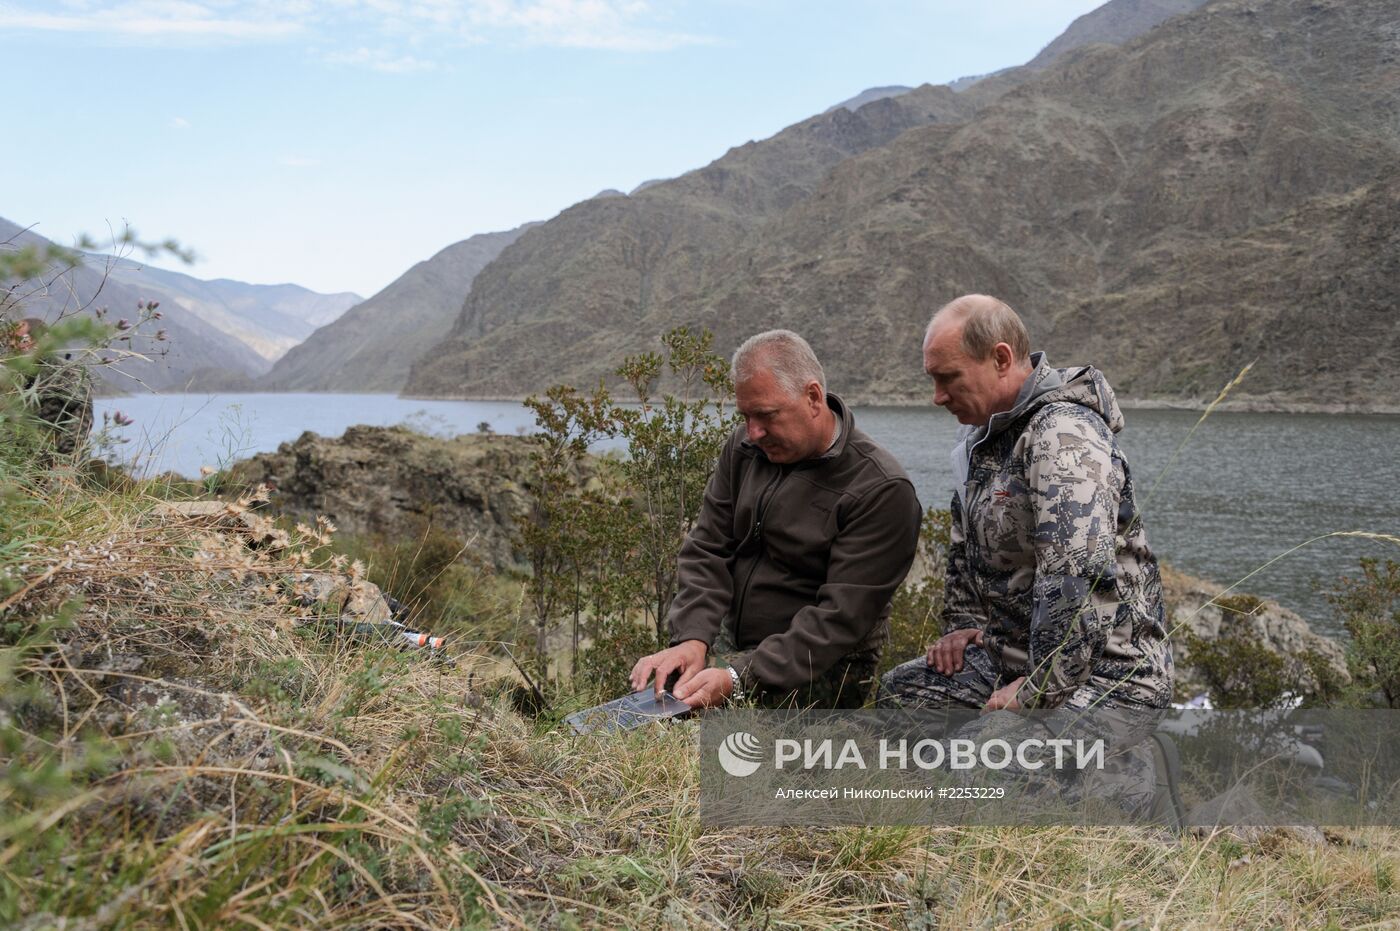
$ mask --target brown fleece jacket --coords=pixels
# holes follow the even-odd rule
[[[843,426],[836,446],[821,456],[790,465],[775,464],[747,440],[742,426],[728,439],[709,482],[700,514],[679,555],[679,589],[669,612],[672,645],[691,639],[712,645],[723,624],[740,652],[730,658],[747,691],[802,689],[850,653],[879,653],[887,636],[890,599],[913,562],[922,512],[910,479],[894,458],[855,426],[850,410],[833,394],[827,400]]]

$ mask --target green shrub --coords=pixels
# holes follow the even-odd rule
[[[1336,590],[1328,596],[1344,628],[1352,637],[1347,653],[1349,670],[1358,689],[1376,696],[1388,707],[1400,707],[1400,564],[1390,559],[1382,563],[1372,557],[1360,560],[1360,577],[1344,577]]]
[[[1324,655],[1312,650],[1282,653],[1260,642],[1258,635],[1245,619],[1263,605],[1263,601],[1249,594],[1215,601],[1225,607],[1219,635],[1209,639],[1188,633],[1183,640],[1189,662],[1204,681],[1214,706],[1220,709],[1241,709],[1279,706],[1292,699],[1301,699],[1309,706],[1333,706],[1348,700],[1348,682]],[[1221,603],[1233,600],[1233,607]]]
[[[1282,655],[1259,643],[1247,626],[1232,624],[1228,619],[1222,623],[1230,628],[1211,640],[1188,633],[1185,641],[1191,662],[1203,678],[1215,707],[1222,709],[1257,708],[1277,705],[1298,684],[1290,675],[1289,664]]]

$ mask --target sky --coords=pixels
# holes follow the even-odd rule
[[[645,180],[676,176],[875,86],[938,83],[1023,63],[1100,0],[679,0],[0,0],[0,55],[10,76],[2,112],[9,137],[0,149],[0,215],[64,245],[86,232],[100,241],[127,224],[145,239],[176,238],[199,256],[192,266],[155,262],[201,277],[302,285],[323,292],[354,291],[368,298],[423,258],[469,236],[545,219],[605,189],[630,190]]]

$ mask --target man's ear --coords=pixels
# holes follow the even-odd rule
[[[1000,342],[994,346],[993,352],[997,369],[999,373],[1008,373],[1012,370],[1015,359],[1015,355],[1008,343]]]
[[[818,413],[826,407],[825,393],[819,383],[814,380],[809,382],[806,387],[806,395],[810,406],[814,409],[814,413]]]

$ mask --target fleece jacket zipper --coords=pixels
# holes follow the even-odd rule
[[[741,645],[740,626],[744,606],[752,579],[762,555],[763,540],[762,535],[763,520],[773,495],[786,476],[788,470],[780,470],[778,475],[774,477],[759,496],[755,510],[755,521],[750,533],[754,539],[757,549],[740,590],[735,609],[734,639],[736,648]]]

